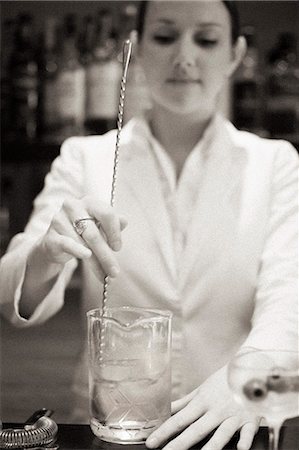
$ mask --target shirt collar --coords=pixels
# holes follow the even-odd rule
[[[140,137],[144,139],[148,139],[155,148],[164,152],[168,155],[166,151],[156,138],[154,137],[150,128],[149,121],[149,116],[145,113],[139,116],[134,118],[134,133],[136,137]],[[196,144],[190,153],[190,154],[197,150],[200,151],[210,146],[211,142],[216,135],[215,131],[217,127],[219,120],[218,114],[215,114],[208,125],[199,141]]]
[[[149,123],[148,115],[146,113],[136,118],[135,127],[134,126],[135,137],[139,137],[148,142],[148,147],[158,164],[161,171],[167,179],[172,191],[176,189],[177,185],[175,165],[165,149],[153,135]],[[184,172],[197,171],[197,168],[200,166],[202,159],[207,157],[212,143],[216,135],[217,125],[218,119],[216,114],[211,120],[204,132],[200,140],[199,140],[191,151],[186,160],[180,177],[180,182],[184,177]]]

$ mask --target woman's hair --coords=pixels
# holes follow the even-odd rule
[[[240,34],[240,30],[239,15],[238,10],[236,5],[236,1],[232,0],[222,0],[229,13],[231,21],[231,31],[232,39],[233,43],[235,43]],[[141,0],[140,4],[136,27],[138,32],[139,38],[141,38],[143,34],[145,18],[148,4],[151,0]]]

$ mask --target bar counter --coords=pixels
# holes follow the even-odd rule
[[[59,446],[59,450],[146,450],[145,445],[125,445],[109,443],[100,440],[94,436],[88,424],[86,425],[58,424],[58,430],[57,439],[55,444]],[[279,450],[299,450],[299,417],[286,422],[281,431]],[[252,450],[268,450],[268,433],[267,428],[261,427],[255,438],[252,448]],[[238,439],[237,435],[223,448],[226,450],[235,450]],[[206,438],[199,444],[191,448],[194,450],[200,450],[207,440]],[[21,426],[21,424],[11,423],[9,424],[4,424],[4,428],[12,427],[17,428]]]

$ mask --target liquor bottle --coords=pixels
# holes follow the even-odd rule
[[[266,111],[266,126],[272,137],[283,138],[287,139],[295,143],[299,143],[299,68],[296,50],[296,36],[291,33],[281,33],[278,37],[276,44],[270,51],[268,55],[267,86]]]
[[[8,245],[10,238],[10,216],[8,207],[3,205],[0,205],[0,256],[1,258],[4,254]]]
[[[11,19],[6,19],[2,25],[1,42],[1,131],[3,137],[8,138],[11,131],[12,122],[11,113],[11,98],[10,85],[11,81],[10,72],[10,60],[13,48],[13,42],[15,22]]]
[[[88,15],[83,18],[82,23],[80,27],[80,32],[78,38],[78,44],[79,56],[81,64],[85,68],[90,64],[93,58],[93,51],[95,35],[95,22],[93,16]]]
[[[54,91],[57,110],[58,134],[60,140],[72,135],[76,135],[84,133],[85,99],[85,73],[82,65],[79,59],[79,52],[77,46],[77,29],[76,18],[72,13],[65,17],[61,35],[61,40],[58,51],[58,62],[57,77]]]
[[[36,55],[36,50],[33,44],[34,36],[34,30],[32,16],[25,14],[18,16],[17,21],[14,42],[14,47],[11,55],[9,69],[11,80],[11,89],[10,93],[11,99],[11,118],[13,126],[14,135],[20,137],[24,137],[30,140],[36,138],[37,124],[38,90],[38,67]]]
[[[57,45],[56,39],[58,28],[57,18],[53,17],[46,18],[42,43],[40,51],[39,66],[40,87],[39,118],[40,116],[39,129],[41,137],[46,140],[55,140],[55,136],[59,130],[58,112],[57,105],[57,76],[58,68]]]
[[[124,7],[120,18],[122,26],[122,33],[120,37],[120,56],[122,53],[122,47],[123,43],[126,39],[130,38],[132,42],[132,54],[127,77],[126,94],[126,100],[124,110],[124,123],[127,123],[132,117],[140,114],[151,107],[151,102],[146,77],[138,59],[138,38],[136,30],[137,6],[133,4],[129,4]]]
[[[85,127],[89,133],[103,133],[115,127],[118,110],[118,102],[121,74],[121,67],[117,59],[117,42],[114,34],[113,25],[113,18],[111,10],[100,10],[97,16],[94,45],[92,53],[92,60],[86,65],[86,114]]]
[[[0,211],[0,258],[5,253],[6,249],[11,237],[11,232],[10,228],[11,220],[9,207],[11,202],[11,180],[3,174],[4,176],[1,177],[1,188]]]
[[[255,29],[251,25],[243,28],[243,33],[247,42],[247,52],[235,76],[232,91],[233,97],[232,101],[233,121],[237,128],[254,132],[264,135],[263,124],[263,88],[264,84],[260,69],[258,49],[256,43]]]

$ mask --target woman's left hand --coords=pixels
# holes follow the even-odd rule
[[[227,368],[223,367],[207,379],[203,384],[186,396],[172,404],[172,416],[156,430],[150,435],[146,442],[147,448],[155,448],[161,446],[164,442],[168,442],[163,448],[163,450],[186,450],[202,440],[215,429],[214,434],[204,446],[201,450],[221,450],[230,440],[236,431],[240,430],[240,436],[237,447],[238,450],[249,450],[259,426],[261,418],[252,413],[246,411],[234,401],[227,382]]]

